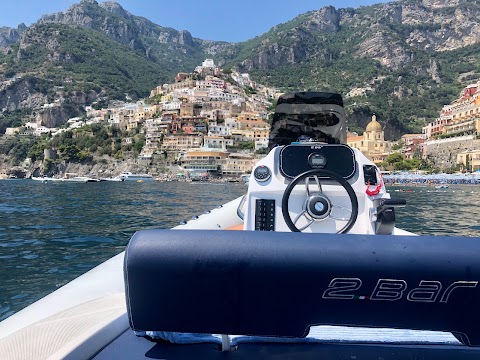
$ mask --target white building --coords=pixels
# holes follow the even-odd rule
[[[239,127],[239,126],[238,122],[236,118],[229,118],[225,119],[225,126],[226,126],[231,130],[238,129]]]
[[[211,136],[226,136],[230,135],[230,129],[228,126],[224,125],[209,125],[208,130],[208,135]]]
[[[219,150],[217,149],[226,150],[226,145],[224,137],[218,136],[205,136],[204,139],[204,146],[202,146],[206,149],[212,149]]]
[[[213,69],[217,66],[214,63],[213,59],[206,59],[206,60],[202,62],[202,67],[205,68],[209,68]]]
[[[267,138],[259,138],[255,139],[255,151],[259,150],[260,149],[268,148],[269,139]]]
[[[181,101],[170,101],[163,104],[162,105],[162,110],[167,111],[180,110]]]

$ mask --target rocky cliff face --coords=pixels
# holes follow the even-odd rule
[[[302,15],[301,21],[293,20],[298,24],[292,27],[274,28],[262,37],[263,41],[249,58],[241,63],[246,70],[259,69],[273,69],[279,65],[293,64],[303,60],[309,60],[329,46],[329,42],[344,39],[343,45],[339,41],[338,45],[344,54],[376,60],[385,68],[398,69],[416,60],[415,49],[431,52],[449,51],[480,43],[480,7],[475,3],[464,0],[451,1],[443,0],[431,1],[399,1],[356,9],[336,9],[330,6]]]
[[[16,43],[19,39],[19,34],[16,30],[16,29],[5,27],[1,27],[0,30],[0,48],[4,48],[12,44]]]
[[[0,49],[5,48],[15,43],[19,40],[21,34],[26,28],[25,23],[24,25],[23,23],[19,25],[17,29],[6,27],[0,27]]]
[[[36,80],[33,78],[26,78],[18,81],[0,92],[0,113],[7,111],[13,111],[25,108],[32,109],[37,109],[47,102],[47,96],[35,90],[35,84]]]
[[[65,124],[67,120],[78,115],[80,115],[76,108],[72,107],[57,106],[52,108],[41,109],[37,111],[34,120],[39,124],[46,127],[51,128],[59,127]]]
[[[117,2],[110,2],[98,3],[94,0],[82,0],[80,3],[72,5],[67,11],[43,16],[37,24],[56,23],[80,26],[90,28],[102,32],[117,42],[135,49],[144,51],[148,53],[152,40],[156,41],[160,44],[168,44],[171,48],[185,53],[188,47],[197,48],[198,51],[203,51],[204,46],[209,46],[209,42],[193,38],[189,32],[185,30],[181,31],[160,26],[142,17],[135,16],[124,9]],[[217,46],[221,46],[223,42],[216,42]]]

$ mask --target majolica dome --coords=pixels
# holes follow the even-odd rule
[[[373,115],[372,117],[372,121],[367,125],[366,130],[368,132],[378,132],[382,131],[382,127],[380,123],[376,120],[376,115]]]

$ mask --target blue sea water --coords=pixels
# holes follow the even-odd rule
[[[152,182],[52,183],[45,184],[29,180],[7,180],[0,183],[0,321],[123,250],[128,241],[136,230],[151,228],[169,228],[237,197],[246,192],[246,186],[236,183],[214,183]],[[473,236],[480,237],[480,223],[477,218],[480,211],[480,186],[451,186],[447,189],[438,190],[427,187],[390,187],[392,197],[401,197],[407,199],[407,206],[397,211],[397,226],[424,235]]]

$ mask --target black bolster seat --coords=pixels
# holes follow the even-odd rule
[[[311,325],[338,325],[448,331],[461,334],[467,344],[480,346],[480,242],[478,238],[431,236],[427,237],[407,236],[313,234],[245,231],[171,230],[146,230],[137,232],[132,238],[126,250],[124,267],[128,315],[132,330],[140,331],[156,331],[298,337],[306,336]]]

